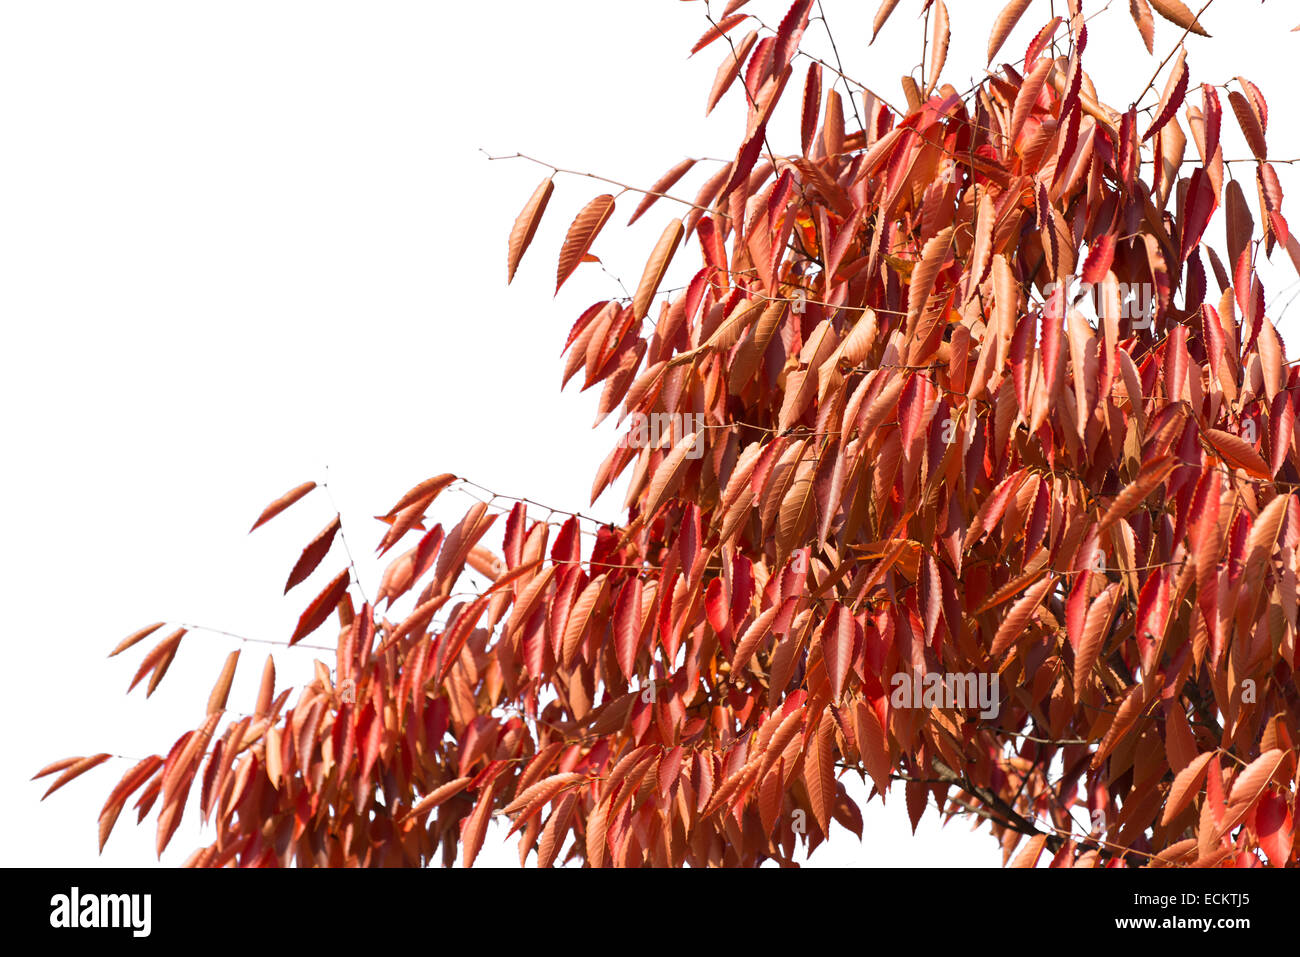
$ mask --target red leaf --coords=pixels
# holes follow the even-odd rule
[[[1220,100],[1214,87],[1209,84],[1202,84],[1203,105],[1202,110],[1205,119],[1206,163],[1213,163],[1220,143],[1222,120],[1222,109]]]
[[[1290,858],[1293,846],[1294,834],[1293,816],[1285,794],[1271,792],[1260,798],[1255,818],[1255,824],[1260,846],[1268,858],[1271,867],[1283,867]]]
[[[1113,234],[1106,234],[1093,242],[1081,273],[1082,282],[1095,286],[1100,284],[1110,270],[1113,263],[1117,240]]]
[[[794,0],[778,28],[776,43],[774,48],[772,73],[779,75],[791,61],[808,22],[811,10],[812,0]]]
[[[731,177],[721,194],[725,196],[742,183],[746,182],[762,150],[765,141],[766,131],[766,123],[758,126],[742,146],[734,165]]]
[[[292,588],[307,578],[318,566],[330,549],[334,538],[341,526],[340,518],[337,514],[332,521],[305,547],[290,574],[284,589],[285,595]]]
[[[735,26],[748,18],[747,14],[735,14],[723,18],[714,25],[711,24],[709,29],[692,47],[689,55],[693,55],[723,36]]]
[[[1163,637],[1170,609],[1169,578],[1168,569],[1155,569],[1148,577],[1139,594],[1135,633],[1144,668],[1148,667],[1152,654]]]
[[[815,61],[810,63],[806,77],[802,102],[801,131],[801,148],[805,155],[809,153],[817,128],[821,99],[821,65]]]
[[[1184,101],[1188,87],[1189,73],[1186,64],[1186,54],[1184,49],[1175,62],[1161,97],[1159,109],[1155,119],[1143,137],[1143,143],[1152,138],[1174,117]]]
[[[345,596],[350,582],[350,571],[345,569],[336,576],[309,605],[302,614],[289,642],[291,646],[321,626]]]
[[[1180,256],[1184,262],[1201,239],[1217,206],[1214,190],[1207,173],[1198,166],[1189,179],[1184,217],[1183,216]]]

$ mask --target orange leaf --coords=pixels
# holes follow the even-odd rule
[[[155,674],[150,684],[147,693],[147,697],[151,694],[161,676],[158,669],[165,671],[175,653],[180,640],[186,633],[186,629],[181,628],[171,634],[151,650],[142,661],[137,672],[128,688],[128,693],[136,686],[146,673],[154,670]]]
[[[210,694],[207,710],[208,715],[224,712],[240,653],[238,649],[229,654],[217,681]]]
[[[1054,67],[1054,62],[1050,57],[1040,59],[1029,74],[1025,78],[1015,100],[1011,123],[1007,136],[1008,144],[1015,144],[1028,118],[1035,107],[1049,74]]]
[[[560,254],[557,272],[556,293],[572,274],[589,250],[596,237],[613,212],[615,201],[612,195],[602,194],[589,202],[578,214],[570,226]]]
[[[1047,834],[1040,834],[1033,837],[1017,857],[1009,866],[1016,869],[1031,868],[1035,867],[1046,844]]]
[[[496,784],[495,780],[486,782],[474,808],[466,819],[460,833],[460,867],[472,867],[478,852],[484,844],[484,836],[487,832],[487,823],[491,818],[491,799]]]
[[[273,696],[275,680],[275,664],[273,655],[268,655],[264,668],[257,701],[254,714],[261,716],[269,714]]]
[[[946,60],[950,41],[949,17],[946,6],[942,0],[936,0],[934,7],[935,15],[931,40],[931,55],[929,71],[928,85],[931,90],[936,86]]]
[[[1162,827],[1168,825],[1187,805],[1200,789],[1205,777],[1207,767],[1215,752],[1207,752],[1200,755],[1178,772],[1172,784],[1161,823]]]
[[[1077,653],[1074,677],[1076,703],[1083,692],[1086,680],[1098,658],[1105,639],[1108,633],[1113,611],[1118,601],[1118,585],[1111,583],[1092,603],[1087,613]]]
[[[632,225],[642,215],[665,193],[693,167],[697,161],[693,158],[686,158],[677,163],[649,188],[629,219],[628,225]]]
[[[101,853],[127,798],[144,783],[163,763],[162,758],[157,755],[152,755],[142,760],[126,773],[110,794],[99,816],[99,846]]]
[[[758,38],[758,31],[753,30],[732,50],[728,50],[719,67],[711,89],[706,109],[706,115],[711,112],[721,98],[734,82],[741,72],[745,60]],[[639,209],[638,213],[634,214],[634,218],[643,211]]]
[[[601,574],[587,584],[582,593],[574,603],[567,619],[563,634],[561,649],[562,664],[567,668],[573,665],[578,650],[587,635],[594,614],[604,594],[608,578],[606,574]]]
[[[1228,835],[1249,813],[1262,796],[1288,754],[1285,750],[1275,748],[1262,754],[1239,773],[1233,783],[1227,802],[1226,811],[1216,830],[1216,840]]]
[[[1147,463],[1141,468],[1138,475],[1132,484],[1126,486],[1114,500],[1099,523],[1099,531],[1104,531],[1116,522],[1130,513],[1138,506],[1159,486],[1178,463],[1174,455],[1166,455]]]
[[[530,244],[553,191],[554,186],[552,178],[546,178],[535,190],[516,219],[509,236],[507,269],[508,273],[507,284],[512,281],[522,256]]]
[[[40,778],[64,769],[82,760],[82,757],[78,756],[58,760],[49,764],[44,767],[33,776],[30,780],[36,780]]]
[[[871,41],[873,43],[883,26],[898,4],[899,0],[882,0],[873,21],[873,29]]]
[[[1235,468],[1239,468],[1256,477],[1266,479],[1271,476],[1268,467],[1254,447],[1238,436],[1216,429],[1207,429],[1204,433],[1206,439],[1226,463]]]
[[[1199,21],[1189,8],[1180,0],[1150,0],[1151,5],[1161,16],[1187,31],[1205,37],[1211,36],[1201,25]]]
[[[987,63],[991,64],[997,53],[1029,5],[1033,0],[1011,0],[995,19],[993,28],[990,35],[987,54]]]
[[[1025,594],[1010,610],[999,627],[989,652],[991,657],[997,658],[1008,649],[1024,632],[1033,614],[1056,581],[1056,575],[1050,574],[1028,590]]]
[[[829,827],[835,794],[834,763],[834,735],[835,723],[831,714],[827,711],[822,713],[820,721],[806,745],[804,763],[804,780],[814,816],[823,834],[829,836]]]
[[[883,796],[889,789],[892,763],[889,751],[888,736],[873,708],[866,701],[859,699],[854,706],[854,728],[860,752],[878,792]]]
[[[641,321],[648,314],[651,302],[678,247],[685,231],[681,219],[674,219],[665,229],[650,256],[633,299],[633,312],[636,319]]]
[[[561,802],[551,816],[543,830],[538,849],[538,867],[543,868],[551,867],[562,845],[577,797],[576,793],[569,793]]]
[[[72,764],[58,777],[41,798],[42,801],[52,793],[73,779],[109,759],[113,755],[106,753],[101,753],[95,755],[79,759]]]
[[[108,657],[112,657],[131,647],[163,626],[164,622],[159,622],[136,631],[121,641],[110,653]]]
[[[250,533],[258,527],[270,520],[296,502],[316,487],[316,482],[306,482],[284,494],[266,507],[250,529]]]
[[[739,673],[749,662],[759,645],[769,634],[773,622],[780,609],[781,605],[772,605],[756,617],[737,643],[730,667],[733,674]]]
[[[382,518],[391,519],[411,505],[420,502],[427,506],[439,493],[447,488],[458,477],[450,473],[444,473],[425,480],[408,490]]]
[[[634,673],[642,625],[642,613],[643,581],[636,576],[627,580],[622,587],[617,598],[613,615],[616,657],[621,671],[626,679],[630,681]]]
[[[1154,19],[1150,8],[1146,0],[1130,0],[1130,12],[1149,54],[1154,51]]]
[[[464,789],[469,782],[473,779],[468,776],[462,776],[440,786],[424,797],[411,808],[402,819],[403,820],[425,813],[430,810],[437,807]]]

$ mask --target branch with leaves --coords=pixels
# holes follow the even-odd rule
[[[1126,112],[1099,102],[1083,63],[1091,48],[1083,5],[1012,0],[992,23],[989,64],[1032,9],[1048,17],[1024,54],[962,92],[943,80],[950,31],[943,0],[915,0],[926,26],[920,78],[904,77],[902,110],[846,76],[820,0],[796,0],[773,29],[731,0],[691,51],[726,47],[706,105],[735,93],[746,114],[734,151],[687,201],[672,193],[698,163],[682,159],[646,190],[619,183],[578,210],[560,249],[556,289],[583,273],[625,192],[641,194],[630,221],[677,202],[633,292],[585,308],[566,335],[563,379],[600,389],[599,410],[625,430],[592,480],[591,499],[626,480],[625,515],[609,524],[439,474],[407,492],[385,513],[381,554],[395,554],[369,602],[349,558],[306,606],[290,644],[321,631],[334,653],[293,696],[268,668],[252,712],[225,710],[235,660],[220,674],[203,724],[129,770],[104,805],[101,842],[133,796],[140,821],[156,805],[161,853],[193,792],[214,839],[190,858],[192,865],[410,866],[475,860],[492,818],[509,818],[523,861],[611,866],[751,866],[816,849],[838,824],[861,835],[862,817],[841,776],[855,770],[883,797],[900,781],[914,827],[930,805],[987,823],[1009,862],[1069,866],[1293,866],[1300,698],[1295,669],[1300,558],[1300,367],[1287,359],[1256,267],[1279,250],[1300,265],[1268,144],[1269,104],[1249,80],[1193,88],[1183,42],[1213,11],[1170,0],[1132,0],[1131,12],[1152,53],[1156,13],[1183,33]],[[520,268],[553,196],[549,176],[526,203],[508,237],[507,279]],[[1235,120],[1250,147],[1258,186],[1255,212],[1222,156],[1223,123]],[[338,516],[301,552],[286,591],[322,573],[342,524]],[[175,657],[184,629],[146,653],[136,680],[155,688]],[[776,113],[802,54],[798,128],[780,129]],[[429,510],[451,488],[475,500],[446,530]],[[997,683],[996,718],[956,691],[979,679]],[[56,788],[108,758],[98,755],[51,764]],[[801,50],[814,16],[831,39],[827,57]],[[1216,211],[1226,212],[1226,244],[1212,244],[1206,230]],[[272,503],[259,525],[303,498],[306,485]],[[1167,66],[1169,77],[1153,110],[1137,109]],[[873,23],[878,35],[901,0],[885,0]],[[664,288],[689,255],[683,284]]]

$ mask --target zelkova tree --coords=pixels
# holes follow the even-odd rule
[[[626,520],[616,528],[492,495],[447,529],[423,520],[439,493],[465,481],[444,473],[411,489],[388,510],[382,550],[393,555],[372,607],[347,566],[308,605],[292,638],[337,631],[336,655],[299,688],[278,690],[272,661],[250,712],[228,707],[235,651],[210,694],[205,722],[125,773],[100,814],[101,846],[129,800],[141,821],[156,806],[159,854],[191,801],[216,835],[188,860],[198,866],[472,864],[494,816],[509,819],[524,862],[627,866],[791,864],[839,824],[861,835],[862,818],[844,783],[860,777],[870,798],[903,797],[914,824],[932,803],[944,817],[977,815],[1017,866],[1280,866],[1292,863],[1300,708],[1296,677],[1300,369],[1286,360],[1255,267],[1277,252],[1300,264],[1267,148],[1268,104],[1248,79],[1192,87],[1183,39],[1204,27],[1178,0],[1132,0],[1133,17],[1149,50],[1157,21],[1179,41],[1126,112],[1101,103],[1086,71],[1088,16],[1079,3],[1010,2],[993,23],[989,63],[1030,7],[1052,16],[1024,53],[964,92],[940,80],[950,36],[943,0],[923,0],[926,61],[897,108],[799,47],[821,4],[797,0],[773,29],[731,1],[696,45],[724,53],[707,105],[742,96],[748,121],[737,148],[689,201],[669,193],[696,161],[682,161],[649,189],[596,196],[573,219],[559,257],[557,289],[585,261],[624,193],[642,196],[631,218],[677,204],[632,296],[593,303],[568,331],[563,378],[601,389],[599,412],[618,415],[624,435],[595,474],[591,496],[627,480]],[[153,691],[186,634],[157,624],[128,637],[115,654],[161,631],[135,678]],[[529,198],[508,239],[511,279],[552,197],[550,177]],[[288,582],[296,586],[323,562],[341,528],[338,517],[305,548]],[[769,122],[782,95],[802,97],[797,152],[774,152],[795,134]],[[1224,159],[1224,100],[1253,157]],[[103,754],[51,764],[56,787],[109,757]],[[660,291],[670,260],[699,256],[684,288]],[[271,504],[258,525],[310,492],[310,482]],[[467,568],[491,584],[467,595]],[[875,19],[878,32],[899,1],[886,0]]]

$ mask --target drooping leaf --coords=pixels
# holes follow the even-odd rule
[[[650,187],[628,221],[628,225],[632,225],[659,199],[669,190],[696,164],[697,160],[693,158],[687,158],[680,161],[671,168]]]
[[[305,547],[289,576],[284,589],[285,594],[296,585],[305,580],[319,565],[329,551],[335,536],[341,528],[340,517],[336,515],[334,519]]]
[[[512,282],[523,255],[531,243],[554,189],[554,184],[552,178],[546,178],[535,190],[516,219],[509,238],[507,265],[507,283]]]
[[[321,626],[345,596],[350,582],[350,571],[345,569],[327,584],[302,613],[289,641],[291,646]]]
[[[1161,825],[1166,826],[1185,808],[1200,789],[1205,778],[1207,767],[1214,755],[1212,751],[1200,755],[1176,774],[1167,799]]]
[[[665,229],[649,258],[633,299],[633,314],[638,321],[648,314],[651,302],[680,243],[684,232],[682,220],[674,219]]]
[[[1154,53],[1154,18],[1147,0],[1130,0],[1130,11],[1133,19],[1138,28],[1141,37],[1149,53]]]
[[[1158,106],[1155,118],[1142,138],[1144,142],[1155,136],[1176,114],[1185,99],[1189,81],[1189,73],[1186,63],[1186,50],[1181,50],[1172,67]]]
[[[740,23],[748,19],[748,15],[742,14],[734,14],[725,16],[709,28],[692,47],[689,55],[693,55],[718,39],[724,36],[733,28]]]
[[[873,43],[883,26],[899,3],[899,0],[882,0],[875,15],[873,23],[871,42]]]
[[[995,56],[1030,4],[1033,0],[1011,0],[995,18],[989,40],[987,54],[987,63],[991,64]]]
[[[614,196],[603,193],[590,201],[577,215],[570,226],[560,253],[557,271],[556,293],[589,252],[593,242],[612,214],[615,204]]]

